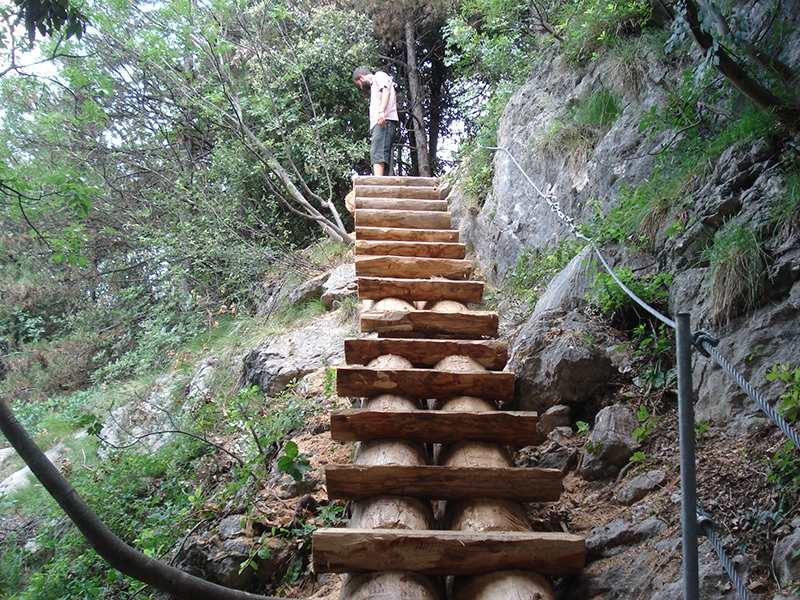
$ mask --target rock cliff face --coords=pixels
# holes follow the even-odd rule
[[[665,111],[681,84],[685,69],[697,63],[690,51],[665,57],[656,44],[641,44],[638,63],[622,74],[618,59],[607,57],[578,67],[553,54],[534,65],[530,78],[510,100],[500,120],[495,157],[492,189],[480,208],[455,185],[449,199],[463,238],[472,246],[489,282],[501,286],[525,249],[550,249],[574,237],[570,227],[553,208],[558,208],[577,225],[584,225],[618,207],[621,195],[652,180],[657,159],[681,160],[678,140],[697,134],[694,130],[665,129],[658,131],[641,127],[653,112]],[[673,275],[668,313],[689,312],[694,328],[711,330],[720,340],[720,350],[767,397],[776,398],[778,388],[765,382],[764,375],[772,364],[796,361],[800,348],[800,234],[797,226],[776,231],[772,210],[787,189],[782,174],[783,158],[794,153],[791,144],[768,137],[730,146],[688,183],[681,204],[682,214],[663,214],[646,230],[650,242],[619,259],[613,247],[602,248],[613,267],[631,267],[634,272],[657,271]],[[728,314],[720,314],[718,304],[711,303],[711,269],[706,251],[718,233],[737,224],[747,224],[759,240],[766,260],[755,306],[746,311],[732,298]],[[747,432],[761,417],[754,405],[712,361],[699,356],[695,358],[694,383],[698,396],[697,417],[732,434]],[[579,149],[562,149],[551,141],[573,106],[591,95],[608,92],[618,99],[618,115],[607,127],[599,127]],[[560,275],[557,280],[564,310],[585,308],[586,281],[576,280],[573,288]],[[745,101],[719,89],[710,89],[709,95],[719,94],[716,108],[736,113]],[[798,43],[784,45],[783,61],[798,65]],[[547,291],[548,308],[554,308],[551,289]],[[764,15],[752,14],[756,24]],[[533,320],[543,311],[537,306]]]
[[[463,238],[471,247],[489,282],[502,288],[524,251],[552,249],[574,236],[571,225],[559,216],[559,210],[582,227],[620,207],[626,194],[652,181],[660,165],[687,159],[679,142],[701,134],[700,127],[649,129],[640,126],[652,115],[666,111],[684,81],[684,71],[698,63],[692,49],[666,58],[656,45],[641,44],[637,61],[623,73],[618,60],[607,56],[581,66],[566,63],[555,51],[533,66],[529,80],[512,96],[499,123],[491,192],[480,201],[468,196],[456,180],[448,200]],[[707,330],[719,338],[718,351],[774,406],[783,388],[766,380],[766,373],[774,364],[800,363],[800,226],[797,213],[788,225],[777,226],[773,214],[787,194],[786,163],[797,163],[796,141],[787,135],[758,135],[730,145],[701,166],[680,190],[681,198],[640,230],[648,239],[631,236],[621,245],[597,243],[613,267],[628,267],[635,273],[665,272],[671,275],[667,316],[689,313],[693,330]],[[601,453],[584,451],[580,470],[581,480],[600,478],[605,488],[585,500],[631,507],[597,517],[586,542],[592,558],[578,580],[560,582],[561,598],[682,598],[680,568],[680,521],[675,512],[680,503],[675,414],[663,412],[658,441],[646,440],[641,466],[624,466],[635,445],[611,472],[607,461],[589,473]],[[551,281],[538,303],[527,315],[499,306],[512,346],[510,368],[518,373],[517,403],[523,408],[543,411],[556,404],[566,404],[572,420],[585,419],[594,427],[589,441],[598,449],[604,423],[594,420],[600,410],[624,410],[599,391],[606,382],[630,381],[631,362],[610,349],[609,338],[620,332],[596,332],[597,325],[586,318],[593,267],[585,267],[593,252],[587,249]],[[776,449],[785,441],[741,389],[712,359],[693,353],[696,422],[714,438],[718,451],[707,446],[699,453],[700,499],[718,515],[724,512],[711,483],[719,478],[716,451],[752,453],[761,443]],[[748,305],[740,300],[741,291],[714,283],[715,265],[708,249],[727,232],[737,227],[748,230],[757,241],[762,264],[748,291],[755,294]],[[766,575],[785,585],[795,577],[784,574],[785,569],[800,569],[797,556],[787,565],[781,550],[795,542],[800,526],[783,521],[774,556],[742,554],[735,550],[736,532],[724,541],[755,597],[783,599],[758,582]],[[606,91],[619,98],[618,115],[577,149],[552,143],[554,134],[581,99]],[[732,514],[766,501],[765,480],[748,466],[723,476],[740,500],[727,506]],[[707,540],[700,548],[701,598],[737,598]],[[747,102],[716,81],[700,99],[707,119],[738,118]],[[800,62],[799,14],[779,16],[795,26],[791,40],[781,46],[781,60],[797,69]],[[570,445],[571,430],[558,427],[549,437],[551,445],[541,449],[540,466]],[[759,3],[748,3],[751,28],[765,27],[767,17]],[[572,371],[555,368],[576,353],[592,366],[580,372],[580,360],[572,360]],[[648,426],[649,413],[636,419],[630,412],[626,429]],[[564,390],[589,378],[582,397],[571,397]],[[648,481],[646,491],[634,487],[636,471]],[[646,471],[653,452],[658,470]],[[571,524],[581,530],[580,516]]]

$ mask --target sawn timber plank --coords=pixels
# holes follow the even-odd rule
[[[466,254],[466,245],[459,243],[441,243],[423,242],[389,241],[355,240],[355,255],[369,255],[402,256],[432,258],[463,259]]]
[[[427,443],[440,443],[449,444],[467,440],[488,442],[519,447],[544,443],[545,436],[537,431],[538,414],[534,412],[489,411],[483,412],[428,410],[404,411],[376,411],[351,409],[347,410],[336,410],[331,413],[331,427],[330,432],[332,439],[340,441],[368,441],[380,439],[399,439]]]
[[[358,209],[355,213],[354,219],[356,227],[388,227],[411,228],[440,229],[451,229],[451,216],[450,212],[432,211],[413,211],[370,209]]]
[[[579,536],[565,533],[547,532],[494,532],[326,528],[317,530],[312,537],[313,567],[316,573],[372,572],[385,570],[389,564],[392,569],[436,575],[474,575],[504,570],[529,570],[552,576],[560,576],[577,573],[583,568],[585,560],[585,541]]]
[[[365,185],[400,186],[425,187],[438,187],[439,183],[438,179],[433,177],[399,176],[384,176],[362,175],[358,175],[353,178],[354,186]]]
[[[488,498],[524,502],[549,502],[558,500],[562,492],[562,473],[558,469],[478,467],[452,467],[428,465],[417,466],[397,465],[328,465],[325,469],[327,494],[330,499],[359,500],[378,495],[410,496],[423,500],[457,500],[475,498]]]
[[[371,276],[384,277],[409,278],[409,279],[439,277],[458,280],[468,279],[472,269],[472,262],[468,260],[388,256],[355,256],[355,272],[357,277]]]
[[[444,200],[417,199],[409,198],[384,198],[360,197],[355,199],[355,209],[405,210],[420,211],[448,211],[448,202]]]
[[[429,301],[452,300],[467,304],[477,304],[483,300],[484,282],[467,280],[456,281],[444,279],[411,279],[380,277],[359,277],[357,281],[358,287],[358,295],[360,299],[379,300],[385,298],[396,298],[407,301]]]
[[[499,326],[499,318],[498,313],[487,311],[441,312],[430,310],[393,310],[389,311],[369,310],[361,313],[360,323],[361,331],[365,333],[391,334],[415,332],[424,335],[446,334],[455,337],[466,337],[475,339],[485,337],[493,337],[497,335]]]
[[[402,186],[390,185],[354,185],[355,199],[366,197],[381,197],[404,198],[423,199],[438,200],[442,198],[442,193],[439,187],[407,185]]]
[[[444,358],[453,355],[470,357],[488,370],[499,371],[504,368],[508,360],[508,345],[506,341],[498,340],[462,340],[414,338],[347,338],[344,342],[346,362],[351,365],[365,365],[379,356],[391,354],[405,358],[417,367],[433,367]]]
[[[459,231],[450,229],[397,228],[387,227],[362,227],[356,226],[355,231],[356,239],[361,240],[409,241],[452,243],[457,243],[459,240]]]
[[[468,395],[490,400],[506,402],[512,401],[514,396],[514,373],[494,371],[476,372],[452,372],[433,369],[375,369],[367,367],[349,366],[337,367],[337,395],[344,397],[352,396],[367,397],[388,393],[426,399],[439,399],[455,396]]]

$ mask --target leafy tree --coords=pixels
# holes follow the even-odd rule
[[[772,2],[768,8],[771,18],[766,32],[758,33],[745,28],[744,8],[731,7],[727,17],[715,3],[704,0],[683,0],[677,3],[677,15],[680,20],[673,25],[674,35],[671,42],[682,39],[685,32],[682,23],[687,26],[695,40],[705,53],[704,67],[712,66],[725,76],[731,85],[761,109],[774,115],[786,127],[796,133],[800,127],[800,90],[797,86],[798,73],[775,56],[787,32],[785,26],[777,19],[783,3],[779,0]],[[763,45],[759,47],[754,40],[757,34]]]
[[[69,38],[73,36],[80,38],[85,31],[89,19],[73,2],[53,0],[13,0],[18,9],[17,17],[22,20],[31,42],[35,39],[36,32],[43,36],[52,35],[63,30],[65,37]],[[6,18],[11,17],[9,9],[3,8]]]
[[[402,1],[389,3],[377,1],[357,4],[358,8],[369,16],[373,24],[373,32],[379,43],[382,59],[388,64],[385,68],[393,74],[401,87],[407,91],[406,95],[409,127],[408,131],[412,148],[412,172],[428,177],[439,167],[437,157],[439,141],[449,130],[449,126],[458,116],[451,110],[453,106],[450,92],[451,78],[450,68],[445,61],[445,46],[442,31],[448,17],[457,11],[457,3],[446,0],[429,0],[425,2]]]

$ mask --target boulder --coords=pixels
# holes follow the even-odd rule
[[[617,473],[622,466],[628,463],[629,459],[639,446],[631,433],[640,425],[633,411],[626,406],[618,404],[603,409],[597,414],[594,426],[584,447],[580,473],[586,480],[596,480],[611,476]]]
[[[586,305],[586,296],[589,291],[590,278],[588,274],[590,260],[594,254],[591,247],[587,246],[574,257],[563,270],[558,273],[548,284],[544,292],[536,303],[531,318],[534,318],[546,311],[551,310],[569,311]]]
[[[612,556],[626,551],[628,547],[637,545],[660,534],[666,527],[666,522],[656,518],[648,518],[640,522],[629,522],[619,518],[591,531],[586,541],[586,551],[589,556]]]
[[[324,286],[331,273],[324,273],[302,283],[288,293],[286,297],[286,301],[287,305],[291,306],[315,299],[320,298],[324,290]]]
[[[795,282],[789,295],[782,300],[764,306],[747,315],[734,320],[715,334],[719,341],[716,349],[767,401],[773,401],[786,391],[781,381],[766,382],[765,374],[773,365],[789,363],[797,366],[797,350],[800,346],[800,282]],[[697,421],[704,420],[721,429],[729,435],[741,435],[751,430],[759,422],[767,418],[739,386],[713,359],[696,353],[693,362],[693,378],[696,398],[695,417]]]
[[[774,572],[780,584],[784,585],[791,581],[800,581],[800,519],[795,519],[792,523],[793,530],[787,535],[781,538],[776,542],[773,553],[772,562]]]
[[[541,457],[536,466],[539,468],[556,469],[560,470],[564,474],[577,466],[578,456],[578,449],[567,446],[563,446],[557,443],[551,443],[543,452]]]
[[[242,381],[244,385],[253,384],[257,385],[268,395],[273,396],[281,392],[289,382],[325,366],[339,364],[344,358],[344,339],[350,330],[349,325],[343,325],[336,316],[329,315],[301,329],[282,335],[269,336],[252,349],[244,358],[243,365]]]
[[[630,506],[642,499],[650,492],[658,488],[664,484],[666,480],[666,475],[663,470],[651,470],[635,477],[617,493],[617,501],[621,504]]]
[[[545,311],[524,325],[512,345],[508,368],[516,373],[516,385],[515,396],[518,410],[531,410],[543,413],[556,404],[573,405],[585,402],[601,389],[615,372],[612,362],[605,350],[607,335],[601,326],[579,312]]]
[[[356,297],[358,292],[358,286],[355,271],[355,266],[352,262],[340,266],[333,270],[323,284],[320,298],[327,310],[333,308],[335,303],[349,297]]]

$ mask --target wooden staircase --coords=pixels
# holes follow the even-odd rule
[[[360,442],[353,464],[326,468],[328,498],[353,501],[348,528],[317,530],[312,539],[314,571],[347,573],[341,599],[384,598],[456,599],[555,598],[549,583],[542,575],[562,576],[580,571],[584,562],[584,539],[564,532],[533,532],[523,503],[557,501],[563,491],[560,470],[513,467],[509,448],[542,443],[536,413],[497,410],[514,399],[514,373],[503,372],[508,357],[506,343],[496,340],[498,320],[496,313],[468,308],[482,300],[483,282],[470,281],[471,267],[435,178],[361,177],[355,178],[356,272],[362,305],[361,332],[370,336],[345,340],[346,365],[337,370],[337,395],[364,398],[361,409],[335,411],[331,418],[331,435],[336,440]]]

